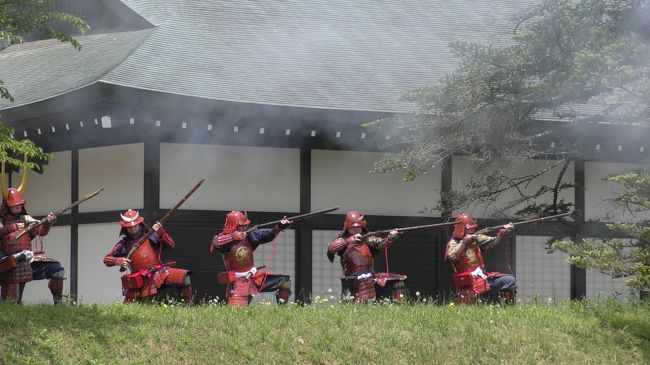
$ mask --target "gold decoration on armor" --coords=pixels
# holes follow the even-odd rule
[[[238,248],[235,253],[236,260],[240,263],[246,263],[248,262],[251,255],[251,250],[247,247],[243,246]]]
[[[467,251],[467,258],[469,263],[472,264],[479,264],[479,262],[478,258],[476,254],[473,250],[469,249]]]

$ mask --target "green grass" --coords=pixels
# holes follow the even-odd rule
[[[0,303],[0,364],[230,364],[234,363],[275,364],[486,364],[509,363],[538,364],[650,364],[650,302],[622,304],[613,301],[568,303],[563,305],[530,305],[502,308],[487,306],[459,307],[424,304],[396,305],[338,305],[290,306],[258,305],[243,309],[209,305],[191,307],[156,305],[87,305],[75,307],[27,306]]]

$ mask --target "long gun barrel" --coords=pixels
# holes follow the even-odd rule
[[[183,198],[158,221],[160,224],[164,224],[178,209],[182,205],[199,187],[206,179],[201,179]],[[133,245],[131,249],[125,257],[126,259],[130,258],[133,253],[154,233],[154,229],[150,230],[144,235]],[[119,271],[125,271],[125,267],[121,267]]]
[[[53,213],[53,215],[57,217],[62,214],[70,210],[84,202],[89,199],[97,195],[105,189],[102,186],[101,188],[90,194],[82,198],[68,206]],[[30,225],[22,230],[18,233],[16,235],[10,242],[15,243],[19,238],[28,233],[47,222],[47,218],[44,218]]]
[[[521,225],[549,220],[564,217],[573,214],[573,212],[564,213],[548,216],[538,218],[512,223],[513,226]],[[504,226],[503,225],[495,226],[483,228],[477,231],[476,234],[481,234],[500,229]]]
[[[460,222],[454,221],[455,222],[450,222],[431,224],[426,225],[414,226],[398,228],[393,228],[400,233],[408,231],[426,229],[430,228],[434,228],[448,226],[456,224]],[[390,229],[388,230],[383,230],[370,232],[363,235],[362,238],[370,237],[368,236],[387,234],[394,229]]]
[[[335,206],[335,207],[303,214],[291,217],[283,218],[293,222],[302,220],[334,211],[340,208],[340,206]],[[254,225],[254,226],[249,228],[244,232],[249,233],[257,229],[270,226],[274,226],[283,221],[282,220],[277,220],[269,222]]]

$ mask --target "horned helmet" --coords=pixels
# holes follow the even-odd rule
[[[28,168],[23,168],[21,183],[18,188],[9,188],[7,180],[5,162],[3,161],[1,165],[0,178],[1,187],[4,200],[4,205],[10,208],[15,206],[22,205],[26,205],[26,200],[23,195],[27,185],[28,177]],[[24,160],[24,164],[27,165],[27,156],[25,153]]]
[[[361,227],[365,231],[367,223],[364,218],[364,215],[357,211],[348,211],[346,215],[343,227],[343,232],[347,232],[348,229],[354,227]]]
[[[243,226],[248,225],[252,222],[248,218],[246,212],[236,211],[232,211],[227,214],[224,224],[223,233],[228,234],[236,231],[239,226]]]
[[[465,234],[466,234],[467,230],[476,230],[477,226],[475,220],[471,215],[466,213],[462,213],[455,218],[456,222],[457,222],[454,226],[454,230],[452,234],[453,238],[460,239],[464,238]]]
[[[128,209],[124,214],[120,214],[121,218],[120,224],[123,228],[127,228],[136,226],[144,222],[144,217],[140,216],[138,211],[132,209]]]

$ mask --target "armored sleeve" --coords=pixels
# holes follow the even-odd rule
[[[13,232],[21,229],[25,227],[24,226],[21,222],[20,224],[16,223],[12,223],[8,224],[0,224],[0,237],[2,240],[6,236]]]
[[[152,235],[152,239],[155,243],[159,244],[163,247],[173,249],[175,248],[175,243],[173,239],[171,237],[164,229],[165,228],[160,228],[157,232]]]
[[[253,231],[248,234],[249,241],[254,247],[258,245],[270,242],[274,240],[277,235],[281,230],[276,226],[275,228],[267,229],[258,229]]]
[[[122,259],[126,256],[126,252],[125,241],[121,239],[115,246],[104,258],[103,261],[104,265],[109,267],[121,265]]]
[[[465,245],[462,245],[462,242],[453,238],[451,238],[447,244],[446,251],[446,257],[450,259],[452,261],[456,261],[461,258],[464,253]]]
[[[495,237],[479,234],[478,234],[476,239],[478,243],[482,250],[488,250],[494,247],[500,243],[502,242],[503,236],[495,236]]]
[[[370,236],[365,239],[365,241],[368,245],[370,247],[376,250],[378,250],[383,249],[388,243],[389,245],[389,241],[387,238],[383,238],[378,236]]]
[[[51,227],[51,223],[44,223],[29,233],[32,238],[38,236],[46,236],[49,232]],[[29,215],[23,215],[22,218],[27,226],[38,222],[40,221],[35,219]]]

